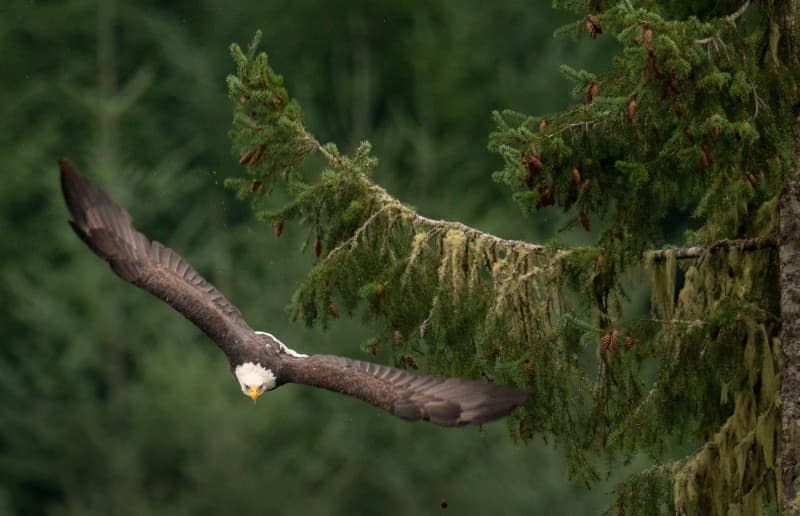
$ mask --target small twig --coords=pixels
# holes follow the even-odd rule
[[[644,318],[643,319],[639,319],[635,322],[641,322],[658,324],[663,325],[669,325],[671,324],[692,326],[701,325],[706,325],[711,323],[705,320],[696,319],[692,320],[674,319],[645,318]]]
[[[774,237],[758,237],[733,240],[723,240],[704,246],[696,246],[681,248],[655,250],[645,252],[643,256],[655,262],[665,261],[669,253],[674,253],[676,259],[687,259],[698,258],[707,252],[714,252],[718,250],[734,248],[744,251],[754,251],[776,247],[777,243]]]
[[[729,22],[734,25],[737,19],[743,15],[749,7],[750,3],[750,0],[746,0],[735,12],[725,18],[725,20]]]
[[[343,162],[340,157],[335,156],[328,151],[316,138],[307,131],[303,129],[304,134],[306,139],[331,163],[337,165],[343,165]]]
[[[726,58],[730,59],[730,55],[728,54],[727,47],[718,33],[714,35],[703,39],[695,40],[695,43],[701,45],[708,45],[707,52],[710,57],[712,51],[719,53],[721,49],[725,54]]]
[[[324,263],[344,249],[349,247],[352,248],[356,246],[358,239],[367,229],[371,224],[380,214],[389,210],[392,206],[383,206],[369,217],[364,223],[362,223],[352,235],[340,243],[325,256],[322,261]]]
[[[584,121],[576,122],[564,125],[565,126],[560,127],[557,131],[547,134],[551,136],[560,134],[568,130],[580,127],[587,130],[600,121],[596,120],[586,120]],[[607,115],[610,113],[606,111],[601,115]]]
[[[754,102],[755,109],[754,110],[754,121],[757,117],[759,112],[759,104],[763,105],[766,109],[767,106],[763,99],[758,95],[756,87],[754,83],[752,86]]]
[[[737,19],[741,17],[747,10],[750,4],[750,0],[746,0],[735,12],[722,19],[728,22],[735,27]],[[713,36],[695,40],[695,43],[701,45],[705,45],[713,42],[717,40],[721,41],[718,34]]]

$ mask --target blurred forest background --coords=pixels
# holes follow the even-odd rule
[[[227,136],[231,116],[224,78],[234,70],[227,49],[232,41],[247,43],[258,28],[264,31],[262,47],[303,107],[308,129],[349,153],[360,140],[369,139],[381,161],[375,180],[426,216],[455,219],[505,237],[542,241],[552,236],[560,216],[553,210],[525,219],[505,188],[490,181],[501,160],[486,150],[492,108],[547,114],[575,101],[557,66],[609,68],[610,41],[553,40],[553,30],[573,17],[542,2],[454,0],[388,2],[293,0],[171,2],[70,0],[59,2],[6,0],[0,8],[1,169],[0,316],[0,515],[217,514],[578,514],[603,512],[612,480],[591,490],[568,480],[563,458],[540,442],[523,445],[511,442],[503,423],[457,430],[405,423],[357,401],[303,387],[288,387],[268,394],[254,407],[239,391],[223,356],[202,333],[164,304],[119,280],[71,233],[58,185],[56,158],[68,157],[130,210],[139,229],[174,248],[239,306],[253,327],[270,331],[298,350],[369,358],[358,348],[366,334],[359,321],[343,318],[325,332],[290,322],[283,308],[313,258],[300,252],[304,235],[287,225],[280,240],[221,184],[241,172]]]

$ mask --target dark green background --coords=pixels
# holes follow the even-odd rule
[[[224,79],[232,70],[227,46],[234,41],[246,44],[258,28],[264,30],[263,47],[303,107],[307,126],[322,141],[334,141],[347,153],[361,140],[370,139],[381,162],[375,180],[427,216],[457,219],[505,237],[539,239],[551,232],[559,214],[548,211],[525,218],[490,173],[501,165],[486,149],[491,109],[510,108],[529,113],[555,112],[576,101],[557,69],[561,62],[601,70],[609,66],[609,41],[555,41],[553,30],[573,17],[542,2],[416,1],[397,2],[327,1],[170,2],[10,1],[0,6],[0,235],[0,332],[0,514],[104,515],[109,514],[582,514],[603,511],[611,483],[590,490],[569,481],[561,455],[540,443],[512,444],[503,421],[477,428],[448,429],[405,423],[355,400],[294,385],[269,393],[255,407],[241,395],[222,354],[199,331],[164,304],[118,280],[69,230],[58,186],[56,159],[66,155],[130,210],[139,229],[176,249],[238,305],[254,327],[271,331],[298,350],[367,358],[359,349],[369,330],[345,315],[326,332],[291,323],[282,309],[313,258],[300,250],[305,234],[289,224],[279,240],[221,185],[224,178],[243,173],[226,137],[231,114]]]

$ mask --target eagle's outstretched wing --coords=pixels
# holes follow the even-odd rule
[[[94,252],[107,261],[117,275],[162,299],[203,330],[225,352],[232,366],[249,362],[257,363],[277,375],[278,384],[297,383],[323,388],[358,398],[406,420],[426,420],[444,426],[455,426],[489,421],[506,415],[528,398],[528,393],[519,389],[472,380],[420,376],[391,367],[329,355],[302,356],[291,351],[270,334],[257,334],[243,319],[240,312],[214,287],[205,280],[178,254],[156,241],[151,241],[133,227],[129,214],[112,200],[98,187],[76,172],[69,161],[60,160],[62,190],[72,218],[70,224],[77,234]]]
[[[127,281],[148,291],[169,304],[199,327],[229,355],[239,350],[226,348],[239,346],[244,341],[236,335],[253,334],[252,330],[242,318],[240,311],[225,298],[217,289],[198,274],[189,263],[171,249],[156,241],[151,241],[133,227],[129,214],[112,200],[105,192],[84,177],[78,174],[70,162],[63,159],[59,161],[62,191],[72,217],[70,224],[76,233],[95,253],[108,262],[115,273]]]
[[[526,401],[529,393],[514,387],[492,384],[481,381],[418,375],[392,367],[330,355],[313,355],[304,359],[287,359],[281,368],[282,381],[311,385],[350,395],[382,408],[399,417],[410,421],[425,420],[443,426],[458,426],[490,421],[509,414],[513,409]]]

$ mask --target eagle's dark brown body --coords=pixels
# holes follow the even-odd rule
[[[239,310],[176,253],[158,242],[150,240],[134,228],[127,212],[111,200],[101,189],[79,174],[67,160],[60,160],[62,190],[72,218],[70,223],[77,234],[93,251],[108,262],[115,273],[124,279],[146,290],[166,302],[204,331],[225,353],[232,369],[243,363],[252,362],[270,370],[277,377],[277,384],[296,383],[319,387],[356,397],[406,420],[427,420],[443,426],[452,426],[485,422],[504,416],[527,399],[529,394],[519,389],[472,380],[448,379],[417,375],[395,368],[331,355],[294,356],[286,352],[271,336],[257,333],[244,321]]]

